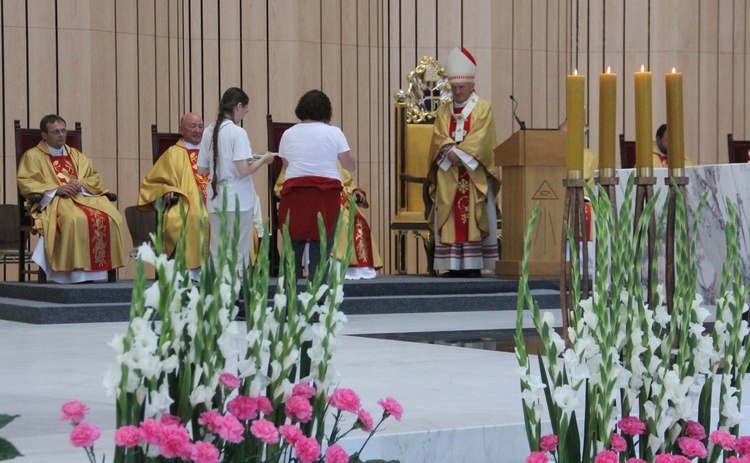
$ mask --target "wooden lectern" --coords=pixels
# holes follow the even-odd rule
[[[494,149],[495,164],[502,168],[502,190],[503,242],[502,259],[496,263],[496,274],[501,277],[518,278],[522,274],[521,264],[524,234],[534,206],[539,201],[540,207],[536,228],[532,233],[532,246],[529,258],[529,276],[538,278],[559,277],[560,267],[560,242],[565,196],[563,181],[566,175],[566,157],[567,133],[557,130],[520,130]]]

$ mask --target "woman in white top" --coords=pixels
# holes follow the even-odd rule
[[[253,209],[256,195],[251,175],[261,167],[272,162],[274,153],[267,153],[254,162],[249,139],[246,131],[237,125],[247,113],[249,98],[243,90],[233,87],[225,91],[220,102],[216,121],[204,130],[197,162],[197,167],[199,175],[210,174],[211,182],[206,189],[210,225],[211,229],[210,248],[212,258],[216,264],[221,235],[219,231],[220,223],[217,212],[223,209],[223,196],[226,191],[226,203],[229,244],[240,251],[236,268],[238,273],[251,262],[249,254],[253,223]],[[238,237],[232,236],[235,220],[240,220],[240,231]]]
[[[338,166],[339,161],[346,170],[355,171],[356,161],[352,155],[345,136],[340,129],[329,124],[332,114],[330,99],[320,90],[311,90],[302,96],[294,112],[301,122],[285,131],[279,144],[279,155],[283,160],[286,170],[279,208],[279,223],[283,226],[289,215],[289,232],[295,254],[298,276],[301,272],[302,256],[306,243],[310,242],[308,275],[313,276],[320,262],[320,239],[317,222],[317,213],[322,214],[328,237],[326,255],[330,255],[334,231],[341,204],[342,179]]]

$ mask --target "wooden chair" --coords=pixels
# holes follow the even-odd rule
[[[145,243],[151,243],[151,239],[150,234],[156,232],[157,224],[157,211],[145,211],[138,208],[138,206],[130,206],[125,208],[125,218],[131,237],[132,247],[127,256],[124,274],[126,277],[130,259],[136,259],[138,248]]]
[[[21,243],[20,224],[15,218],[20,216],[18,204],[0,204],[0,216],[7,219],[0,221],[0,265],[19,265],[32,264],[30,256],[26,255],[23,264],[20,260],[20,247]]]
[[[280,231],[278,214],[278,207],[280,200],[274,195],[274,187],[283,167],[283,160],[277,156],[268,168],[268,194],[269,200],[268,205],[270,224],[269,224],[271,240],[270,254],[269,258],[270,262],[270,276],[278,276],[280,256],[278,249],[278,243],[280,235]],[[289,122],[273,122],[272,115],[267,114],[267,150],[273,152],[278,152],[279,145],[284,131],[296,124]]]
[[[619,138],[621,161],[621,168],[626,169],[635,167],[636,161],[635,141],[624,141],[624,134],[620,134]]]
[[[734,140],[732,132],[728,136],[729,163],[745,163],[750,162],[750,140]]]
[[[17,192],[19,204],[18,210],[19,218],[19,281],[24,282],[26,274],[36,274],[40,283],[46,282],[46,276],[41,269],[36,270],[26,269],[27,255],[30,251],[30,235],[37,233],[34,229],[34,220],[29,212],[33,204],[41,200],[42,194],[37,193],[31,194],[26,197],[22,195],[19,187]],[[38,144],[42,139],[41,129],[21,128],[19,119],[14,121],[15,138],[16,164],[17,168],[24,153]],[[66,144],[82,152],[82,136],[81,123],[76,121],[74,130],[68,130]],[[116,269],[110,269],[108,273],[108,281],[113,282],[117,279]],[[113,193],[107,193],[106,197],[113,202],[117,200],[117,195]]]
[[[155,164],[159,157],[170,147],[177,143],[183,136],[179,133],[170,133],[158,132],[156,124],[152,124],[151,128],[152,136],[152,162]]]

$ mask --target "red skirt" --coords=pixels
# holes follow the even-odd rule
[[[328,237],[334,230],[340,210],[342,187],[341,181],[330,178],[310,176],[285,180],[281,192],[281,200],[279,206],[279,226],[282,230],[289,216],[289,232],[291,240],[320,240],[317,215],[321,213]]]

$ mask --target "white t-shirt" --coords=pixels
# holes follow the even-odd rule
[[[222,210],[223,190],[227,190],[227,211],[235,212],[235,198],[239,198],[239,211],[247,211],[252,210],[255,200],[255,191],[251,175],[242,179],[233,161],[252,159],[252,152],[250,142],[245,130],[235,124],[230,120],[226,120],[220,125],[218,140],[219,152],[217,162],[219,168],[215,171],[213,160],[213,136],[214,122],[204,130],[197,162],[198,167],[209,168],[211,179],[215,174],[217,178],[217,196],[212,200],[213,190],[211,183],[206,186],[208,212]]]
[[[285,179],[309,176],[315,176],[342,180],[338,166],[338,158],[339,154],[350,150],[347,140],[342,131],[337,127],[321,122],[313,122],[309,123],[298,123],[284,132],[279,145],[279,156],[288,160]]]

